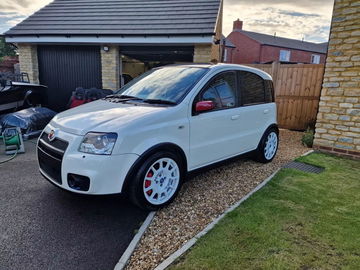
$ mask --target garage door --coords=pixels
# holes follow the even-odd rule
[[[120,53],[129,57],[133,58],[142,62],[193,62],[194,46],[120,46]]]
[[[39,77],[41,84],[48,86],[48,97],[49,107],[57,111],[65,110],[72,92],[77,87],[92,88],[90,87],[102,88],[101,75],[101,67],[100,48],[97,46],[38,46]]]

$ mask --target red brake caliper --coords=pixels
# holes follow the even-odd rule
[[[145,188],[147,188],[151,186],[151,180],[145,180]],[[153,173],[150,171],[147,175],[148,179],[149,178],[153,177]],[[150,196],[152,194],[152,190],[148,190],[146,193]]]

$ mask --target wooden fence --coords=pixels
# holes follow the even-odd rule
[[[260,69],[270,74],[273,78],[275,90],[275,96],[278,112],[278,122],[280,127],[282,128],[298,130],[304,130],[310,125],[316,124],[315,123],[317,115],[324,72],[324,64],[286,64],[275,63],[271,64],[258,64],[246,65]]]

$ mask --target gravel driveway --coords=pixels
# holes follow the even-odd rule
[[[309,150],[301,145],[301,139],[302,133],[285,130],[280,130],[280,145],[278,154],[272,163],[266,164],[257,163],[247,159],[237,160],[196,175],[190,178],[190,180],[184,184],[178,197],[170,206],[157,212],[155,218],[140,242],[131,259],[127,269],[152,269],[199,232],[209,223],[215,218],[225,211],[228,207],[239,200],[275,171],[283,165]]]

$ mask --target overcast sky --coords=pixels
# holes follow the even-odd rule
[[[273,35],[276,31],[277,36],[299,39],[303,38],[307,41],[318,42],[324,42],[328,40],[333,4],[334,0],[237,0],[224,0],[224,26],[223,30],[225,35],[231,33],[233,21],[239,18],[244,21],[244,30],[259,32]],[[0,33],[4,32],[51,1],[52,0],[0,0]]]

